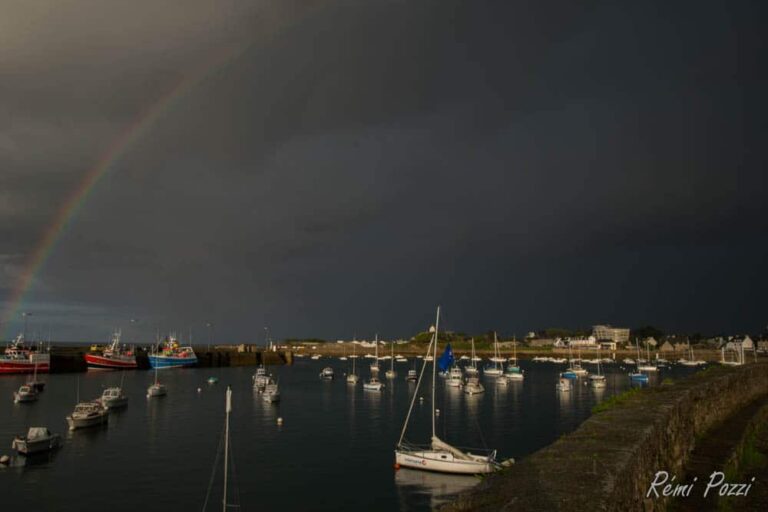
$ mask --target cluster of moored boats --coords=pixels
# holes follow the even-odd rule
[[[438,362],[440,367],[439,377],[444,378],[448,386],[462,389],[466,393],[471,395],[483,393],[485,389],[479,379],[481,370],[476,364],[483,359],[476,356],[473,340],[471,346],[471,356],[463,356],[455,360],[450,344],[446,347],[446,351]],[[491,364],[482,369],[484,375],[495,378],[496,383],[505,385],[510,381],[522,381],[525,376],[517,361],[516,348],[513,356],[507,359],[501,356],[497,339],[494,334],[494,356],[489,359]],[[390,343],[391,355],[379,357],[378,348],[378,337],[376,337],[374,354],[367,354],[362,357],[374,359],[370,366],[370,377],[363,382],[363,389],[373,391],[381,391],[385,385],[379,378],[380,368],[379,361],[386,360],[390,361],[389,368],[385,373],[385,379],[390,380],[397,378],[398,374],[393,363],[407,363],[408,359],[403,356],[394,354],[394,343]],[[348,356],[343,356],[338,359],[345,361],[351,360],[351,368],[346,374],[346,383],[356,385],[360,379],[356,366],[357,355],[353,344],[353,353]],[[405,381],[416,383],[419,379],[419,373],[416,369],[416,361],[432,362],[435,356],[429,355],[423,356],[417,356],[413,361],[414,367],[408,370],[405,376]],[[320,373],[320,378],[329,380],[335,378],[333,367],[324,367]]]

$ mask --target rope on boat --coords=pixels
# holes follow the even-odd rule
[[[397,446],[399,447],[402,444],[412,411],[414,405],[419,391],[425,369],[427,365],[427,361],[424,361],[419,376],[411,401],[409,408]],[[435,341],[435,336],[434,334],[427,348],[426,355],[428,356],[430,353],[432,345]]]
[[[223,428],[219,439],[220,441],[216,453],[215,461],[214,462],[211,475],[208,486],[202,510],[203,512],[207,509],[207,505],[209,501],[210,496],[215,478],[218,465],[221,454],[223,452],[222,448],[223,442],[224,444],[225,432]]]

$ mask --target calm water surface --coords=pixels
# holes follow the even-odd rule
[[[151,371],[97,372],[41,376],[48,384],[39,401],[32,404],[13,404],[12,393],[27,377],[0,377],[0,454],[11,454],[10,444],[14,436],[32,426],[45,426],[63,436],[63,447],[52,456],[32,459],[16,458],[12,467],[0,468],[0,493],[3,497],[3,510],[55,510],[62,511],[121,510],[202,510],[224,424],[224,393],[227,383],[233,387],[231,435],[236,481],[242,510],[427,510],[476,483],[477,479],[393,469],[395,445],[415,386],[404,381],[406,371],[414,366],[414,360],[394,364],[399,375],[380,392],[363,391],[362,382],[350,387],[342,377],[352,363],[327,358],[316,361],[301,358],[292,366],[268,368],[280,381],[282,400],[279,404],[265,404],[250,386],[254,368],[227,368],[167,370],[159,374],[170,390],[167,397],[148,400],[144,394],[154,375]],[[487,393],[471,397],[438,379],[438,436],[458,446],[497,448],[500,458],[522,458],[578,427],[598,402],[631,386],[625,370],[618,365],[607,366],[608,387],[600,391],[578,384],[570,394],[555,391],[557,374],[565,365],[521,361],[527,379],[501,387],[491,377],[482,377]],[[98,397],[105,386],[119,385],[121,379],[130,404],[126,409],[111,415],[107,427],[68,432],[64,417],[72,411],[78,392],[82,400]],[[407,439],[419,443],[427,442],[431,426],[428,385],[420,391],[425,403],[416,403]],[[219,464],[208,510],[221,509],[221,468]],[[674,367],[652,377],[651,385],[666,377],[678,378],[693,371]],[[337,378],[331,382],[317,378],[323,366],[333,366]],[[358,374],[367,378],[369,360],[359,358]],[[220,378],[218,385],[206,384],[209,375]],[[277,417],[283,417],[284,425],[277,426]],[[382,373],[390,364],[382,361]]]

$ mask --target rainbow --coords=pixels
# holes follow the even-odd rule
[[[41,272],[59,240],[68,229],[97,186],[134,144],[150,131],[154,124],[182,98],[185,93],[201,82],[215,70],[233,60],[248,47],[241,45],[219,51],[184,76],[164,94],[137,114],[122,132],[108,146],[91,169],[87,171],[78,185],[69,195],[58,210],[52,223],[46,227],[39,241],[28,258],[0,317],[3,338],[8,338],[10,321],[17,315],[37,275]]]

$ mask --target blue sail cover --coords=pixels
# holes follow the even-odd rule
[[[449,343],[445,348],[444,352],[438,361],[439,367],[441,371],[447,371],[454,362],[454,357],[452,349]]]

